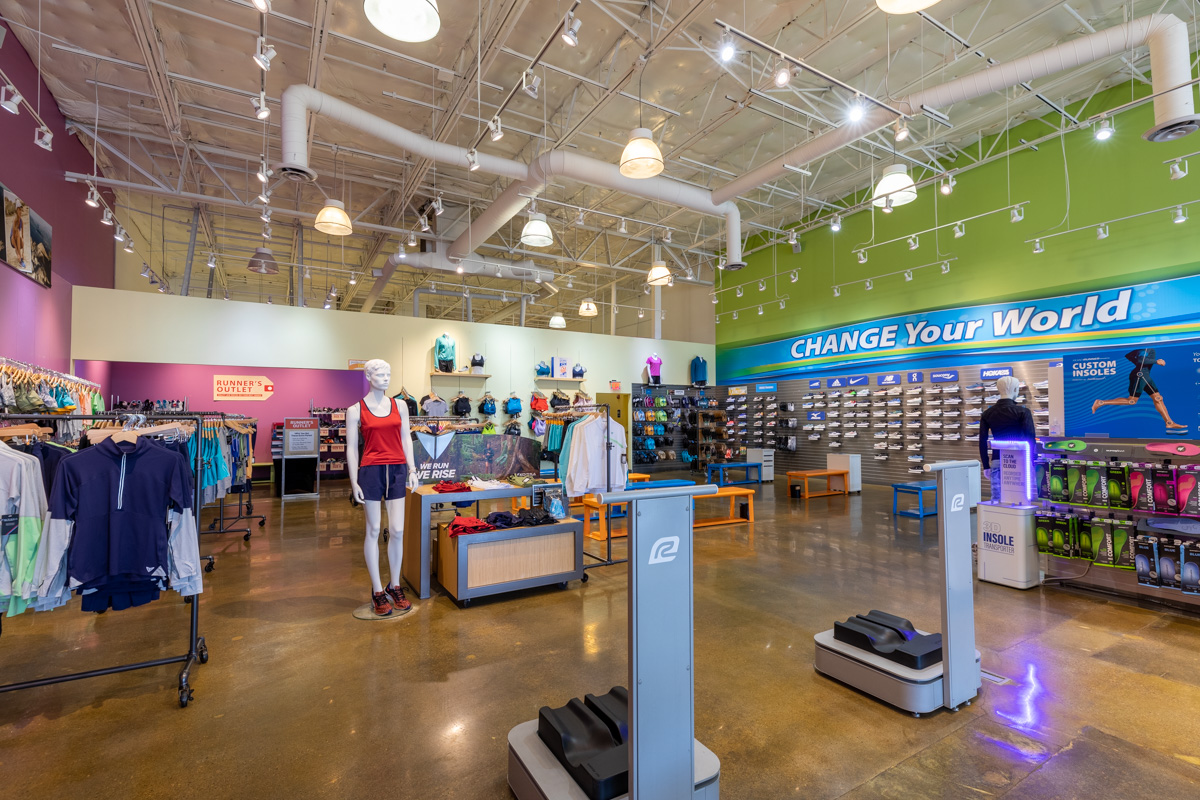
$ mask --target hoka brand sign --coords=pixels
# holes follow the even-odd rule
[[[923,361],[932,366],[944,358],[959,363],[995,363],[997,354],[1060,352],[1092,346],[1188,339],[1200,336],[1200,319],[1194,312],[1200,300],[1200,275],[1160,282],[1032,301],[943,310],[881,319],[751,346],[722,349],[718,351],[718,377],[721,382],[805,374],[900,361]]]

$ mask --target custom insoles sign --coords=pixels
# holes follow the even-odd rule
[[[1200,344],[1180,344],[1159,346],[1152,341],[1140,345],[1064,357],[1063,369],[1066,436],[1106,436],[1117,438],[1156,440],[1197,437],[1200,426]]]

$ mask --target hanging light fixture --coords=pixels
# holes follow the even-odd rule
[[[441,21],[437,0],[366,0],[364,7],[365,14],[373,26],[386,36],[401,41],[414,43],[427,41],[433,38],[440,30]]]
[[[215,254],[210,253],[207,262],[207,268],[211,270],[216,268],[217,264],[216,258]]]
[[[132,254],[135,252],[133,243],[131,239],[127,239],[123,249],[125,253]]]
[[[264,187],[264,188],[260,193],[257,198],[257,202],[264,205],[269,204],[272,193]]]
[[[257,179],[265,185],[273,175],[273,170],[269,169],[266,162],[265,155],[260,155],[260,167],[256,174]]]
[[[718,47],[718,53],[722,62],[729,62],[736,56],[736,47],[732,35],[727,32],[720,41]]]
[[[111,210],[106,207],[104,211],[102,216],[101,223],[107,226],[114,226],[114,218],[112,214]]]
[[[429,232],[431,228],[426,214],[419,214],[419,225],[422,232]]]
[[[941,0],[875,0],[879,9],[886,13],[895,15],[913,13],[929,8],[937,4]]]
[[[1186,212],[1182,206],[1178,206],[1174,211],[1172,221],[1176,224],[1181,224],[1187,221],[1188,217]]]
[[[908,238],[907,243],[908,249],[911,251],[916,251],[919,247],[919,238],[917,235],[913,235]]]
[[[1043,253],[1045,249],[1043,243],[1041,239],[1036,239],[1033,248],[1033,254],[1039,254]]]
[[[947,260],[941,263],[941,274],[948,274],[950,270],[950,264]]]
[[[349,236],[353,231],[352,223],[346,211],[343,203],[339,200],[327,199],[325,205],[318,214],[314,223],[315,229],[327,234],[337,236]]]
[[[259,36],[256,41],[256,51],[252,57],[254,62],[264,71],[269,71],[271,68],[271,62],[275,58],[277,53],[274,46],[266,43],[265,37]]]
[[[592,297],[588,297],[581,302],[579,310],[579,316],[584,317],[594,317],[598,315],[598,309]]]
[[[904,272],[904,278],[906,282],[911,282],[913,279],[913,272],[910,270]]]
[[[541,77],[533,73],[532,69],[528,69],[523,73],[522,80],[522,91],[533,100],[537,100],[541,81]]]
[[[501,140],[504,135],[501,119],[499,115],[495,115],[488,123],[488,127],[490,132],[490,139],[494,142]]]
[[[1169,166],[1169,175],[1171,180],[1179,180],[1187,176],[1188,172],[1187,162],[1183,162],[1175,161]]]
[[[561,34],[561,38],[566,45],[573,47],[578,46],[578,33],[581,26],[581,20],[575,17],[572,12],[568,12],[564,21],[563,29]]]
[[[566,326],[566,320],[560,311],[555,311],[549,320],[548,327],[555,329],[564,329]]]
[[[151,271],[147,263],[143,262],[143,266],[141,271],[140,276],[144,278],[149,278],[151,274]]]
[[[908,172],[906,165],[902,164],[894,164],[885,168],[881,177],[874,190],[872,202],[876,207],[887,208],[888,206],[897,207],[913,202],[917,199],[917,191],[914,183]]]
[[[661,286],[666,285],[672,276],[664,261],[653,261],[647,276],[647,283],[653,286]]]
[[[479,169],[478,153],[474,148],[467,150],[466,158],[469,171],[475,171]]]
[[[21,104],[23,97],[12,84],[8,84],[0,89],[0,107],[9,112],[15,115],[19,114]]]
[[[267,14],[271,12],[271,0],[251,0],[254,7],[262,13]]]
[[[841,291],[840,292],[840,287],[836,286],[833,287],[833,295],[836,299],[836,297],[840,297]]]
[[[893,209],[893,202],[891,197],[887,197],[884,201],[881,211],[886,214],[892,213]]]
[[[865,282],[865,290],[869,291],[873,289],[873,283],[872,279],[867,279]]]
[[[416,236],[414,232],[410,232],[407,243],[407,247],[418,247],[418,241]]]
[[[759,305],[757,308],[757,312],[760,316],[764,314],[763,306]]]
[[[643,127],[637,127],[632,130],[627,144],[621,156],[620,167],[621,174],[629,178],[640,179],[650,178],[662,172],[664,166],[661,152],[653,140],[651,131]]]
[[[270,208],[264,205],[260,213],[260,219],[265,223],[271,223],[271,216],[272,212]]]
[[[955,178],[951,175],[947,175],[941,182],[940,187],[940,192],[944,195],[950,195],[953,191],[956,184]]]
[[[1114,135],[1115,131],[1112,121],[1106,118],[1101,120],[1094,133],[1094,137],[1099,141],[1106,141]]]
[[[785,61],[781,59],[778,64],[774,73],[773,80],[775,86],[779,88],[784,88],[790,83],[792,76],[791,66]]]
[[[257,119],[265,121],[270,117],[271,111],[266,101],[265,91],[260,91],[258,98],[251,98],[251,104]]]
[[[865,250],[859,250],[857,253],[857,260],[859,264],[863,264],[867,263],[868,258],[867,254]]]
[[[1103,240],[1109,238],[1109,228],[1107,224],[1103,224],[1097,228],[1097,240]]]
[[[94,185],[89,184],[89,188],[87,197],[85,200],[86,205],[93,208],[100,208],[100,196]]]
[[[270,249],[265,247],[258,247],[248,262],[248,270],[259,274],[268,275],[278,274],[279,270],[277,263]]]
[[[1010,217],[1010,221],[1015,224],[1023,220],[1024,218],[1024,211],[1023,206],[1016,206],[1011,210]]]
[[[835,214],[831,219],[830,226],[831,231],[835,233],[840,232],[842,225],[842,221],[840,216]]]
[[[965,222],[956,222],[953,228],[953,235],[955,239],[962,238],[965,234]]]
[[[43,125],[35,130],[34,143],[38,146],[47,151],[52,151],[53,132],[47,127]]]
[[[115,228],[114,232],[113,237],[118,243],[122,243],[125,241],[126,235],[125,229],[118,223]]]
[[[894,142],[902,142],[907,140],[909,136],[909,130],[907,122],[902,119],[898,119],[895,124],[894,129]]]
[[[523,227],[520,240],[522,244],[533,247],[549,247],[553,242],[553,235],[545,214],[536,211],[536,206],[531,204],[529,218]]]

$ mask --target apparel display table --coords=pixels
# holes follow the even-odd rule
[[[449,493],[436,493],[430,484],[407,494],[403,535],[405,555],[401,570],[403,578],[422,600],[430,596],[432,545],[433,534],[431,527],[432,506],[439,503],[470,502],[521,497],[532,498],[534,487],[517,487]]]
[[[714,472],[717,474],[716,485],[721,486],[727,486],[751,484],[762,484],[762,464],[754,462],[728,462],[719,464],[715,463],[707,465],[707,479],[712,483]],[[745,479],[741,481],[730,481],[725,474],[728,469],[745,469]],[[755,470],[755,477],[751,479],[750,474],[751,469]]]
[[[849,480],[849,470],[825,469],[823,470],[812,470],[790,471],[786,473],[788,494],[790,498],[793,480],[802,481],[804,489],[803,494],[804,499],[818,497],[848,494]],[[824,477],[827,485],[825,491],[815,492],[809,488],[809,478]],[[841,480],[841,488],[837,488],[834,484],[835,477]]]

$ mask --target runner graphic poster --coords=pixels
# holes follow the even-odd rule
[[[1063,365],[1066,435],[1070,437],[1103,436],[1114,438],[1153,440],[1200,439],[1200,343],[1166,345],[1148,341],[1138,345],[1065,356]]]

